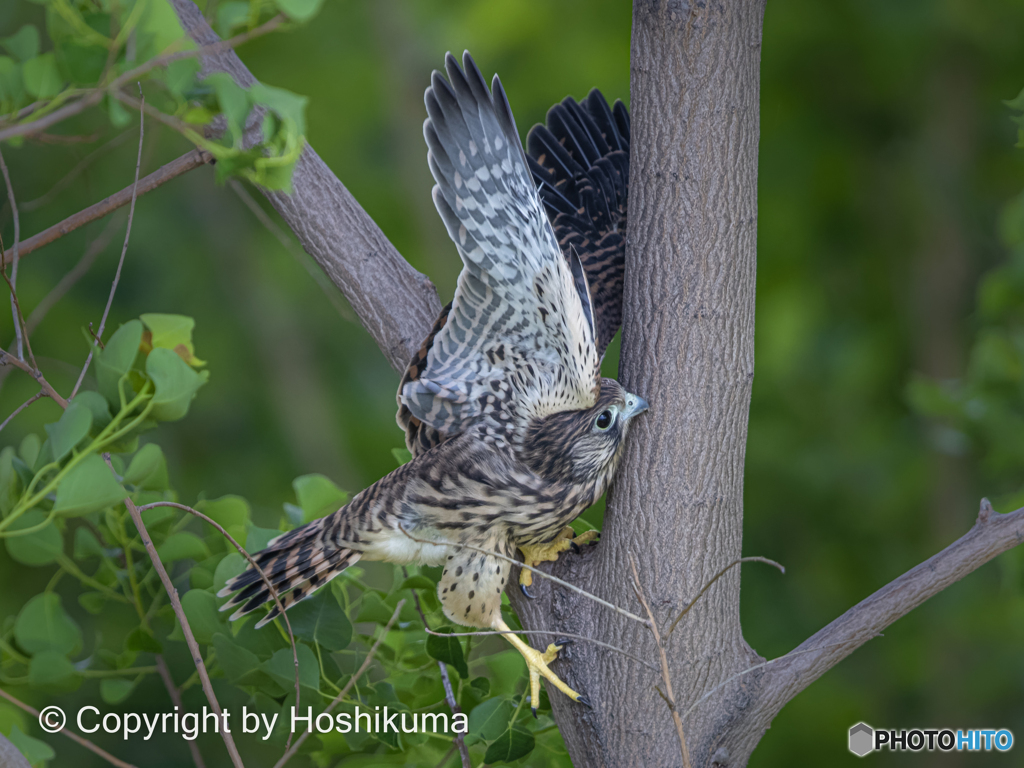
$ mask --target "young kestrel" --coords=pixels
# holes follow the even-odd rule
[[[437,592],[445,614],[457,624],[508,632],[499,608],[512,568],[506,559],[520,549],[529,565],[555,558],[573,542],[567,525],[604,493],[617,470],[630,420],[648,407],[645,401],[599,373],[600,356],[620,324],[630,118],[620,102],[612,111],[597,90],[580,104],[569,98],[549,111],[547,127],[536,126],[528,138],[531,157],[524,153],[504,90],[496,75],[490,89],[467,51],[463,70],[451,54],[446,55],[447,80],[436,70],[426,91],[428,163],[436,182],[432,197],[464,264],[453,301],[444,310],[400,383],[398,420],[414,458],[356,496],[337,512],[275,538],[255,559],[276,587],[286,608],[307,597],[359,559],[444,566]],[[221,610],[237,607],[233,620],[272,600],[262,579],[252,567],[229,582],[219,596],[233,595]],[[574,700],[587,702],[548,669],[561,647],[551,643],[542,654],[512,634],[503,635],[526,657],[535,707],[541,674]],[[256,626],[262,626],[280,614],[276,606]]]

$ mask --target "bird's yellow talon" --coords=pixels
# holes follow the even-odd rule
[[[531,709],[536,713],[536,706],[540,699],[540,677],[543,676],[557,688],[575,701],[587,701],[562,681],[548,666],[552,662],[557,658],[559,652],[564,646],[551,643],[543,653],[530,646],[514,634],[504,634],[505,638],[522,654],[527,664],[530,683],[530,695]],[[509,631],[507,625],[500,619],[493,623],[493,628],[505,632]]]
[[[597,539],[600,535],[599,531],[593,530],[588,531],[576,536],[571,526],[565,526],[554,540],[546,544],[521,546],[525,565],[532,567],[547,561],[556,562],[560,554],[570,548],[578,549],[579,545],[589,543]],[[530,587],[533,582],[533,575],[530,568],[522,568],[520,573],[519,582],[521,587]]]

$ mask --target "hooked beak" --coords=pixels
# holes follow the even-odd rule
[[[648,410],[649,406],[647,401],[641,397],[635,394],[627,393],[625,407],[623,414],[624,418],[629,419],[638,414]]]

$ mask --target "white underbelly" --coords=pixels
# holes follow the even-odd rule
[[[399,531],[370,545],[365,551],[364,558],[372,560],[382,560],[398,564],[417,564],[433,566],[442,564],[457,547],[446,541],[431,541],[437,538],[434,531],[419,529],[408,536]]]

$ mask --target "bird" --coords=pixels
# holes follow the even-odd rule
[[[525,153],[504,88],[495,74],[490,89],[468,50],[460,63],[450,52],[445,57],[445,75],[435,69],[425,93],[428,164],[435,181],[431,196],[463,263],[453,300],[442,312],[403,376],[398,390],[398,420],[413,458],[355,496],[336,512],[276,537],[254,559],[288,610],[361,559],[443,566],[436,592],[445,616],[458,625],[499,631],[524,657],[529,675],[531,703],[535,716],[541,676],[576,702],[591,704],[549,669],[567,641],[557,640],[540,652],[511,632],[500,611],[517,548],[528,566],[554,559],[585,537],[573,537],[570,523],[604,493],[615,475],[632,420],[649,408],[645,400],[599,372],[601,356],[620,325],[628,178],[629,114],[620,101],[612,109],[596,89],[581,103],[569,97],[549,110],[546,125],[532,128]],[[274,600],[259,571],[250,566],[218,592],[233,621]],[[255,625],[260,628],[281,614],[276,604]]]

